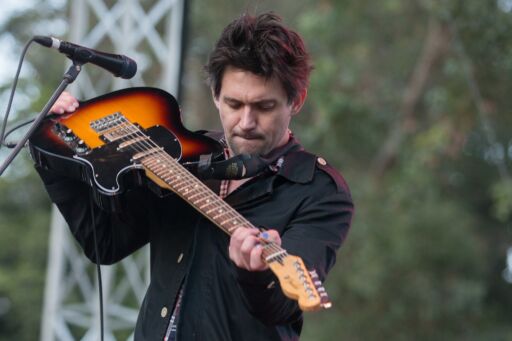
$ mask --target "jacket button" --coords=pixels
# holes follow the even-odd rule
[[[167,316],[168,311],[167,307],[164,306],[161,311],[161,317],[164,318]]]
[[[319,157],[318,156],[317,161],[320,165],[325,166],[327,164],[326,160],[321,157]]]
[[[180,263],[182,261],[184,254],[182,253],[181,252],[177,260],[177,263]]]

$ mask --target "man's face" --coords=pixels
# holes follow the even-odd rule
[[[288,140],[288,127],[292,116],[300,110],[305,98],[305,92],[293,103],[289,104],[285,91],[279,80],[273,78],[267,79],[244,70],[228,67],[224,72],[221,89],[218,98],[214,97],[214,101],[219,111],[221,121],[230,151],[235,155],[243,153],[265,155],[277,147],[285,144]]]

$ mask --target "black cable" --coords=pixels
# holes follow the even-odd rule
[[[17,72],[16,72],[9,100],[0,134],[0,150],[4,143],[4,137],[5,131],[7,124],[8,118],[13,100],[14,95],[22,65],[27,51],[30,45],[34,40],[34,38],[31,38],[25,46],[19,61]]]
[[[99,295],[100,320],[100,325],[101,333],[100,335],[101,341],[104,341],[104,332],[103,301],[102,282],[100,262],[100,254],[99,256],[97,237],[95,220],[94,207],[94,203],[93,194],[90,190],[89,201],[91,212],[91,219],[93,235],[95,254],[96,266],[98,279]]]
[[[36,119],[31,118],[18,124],[12,128],[7,131],[4,136],[4,141],[2,141],[2,145],[8,148],[13,148],[18,144],[15,142],[7,142],[5,141],[10,134],[16,130],[20,128],[33,122]]]

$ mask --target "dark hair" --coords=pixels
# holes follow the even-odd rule
[[[222,80],[225,69],[230,66],[251,72],[268,79],[274,76],[281,82],[287,95],[289,104],[293,101],[301,90],[306,89],[309,83],[309,75],[312,69],[309,56],[302,39],[297,33],[283,26],[280,17],[272,13],[265,13],[257,16],[245,14],[232,22],[225,28],[215,46],[205,67],[209,82],[215,97],[219,96],[222,84]]]

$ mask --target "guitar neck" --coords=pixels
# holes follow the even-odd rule
[[[229,205],[207,186],[199,180],[176,160],[162,151],[157,151],[148,156],[144,157],[141,161],[147,172],[149,177],[158,184],[171,190],[181,197],[217,226],[229,235],[239,228],[255,228],[255,226],[246,219]],[[265,240],[260,240],[263,244],[263,258],[268,263],[272,261],[281,255],[286,254],[286,251],[276,244]]]

